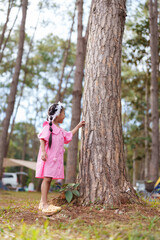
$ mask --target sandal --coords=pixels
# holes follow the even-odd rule
[[[44,209],[43,208],[43,203],[40,201],[38,208],[40,210]]]
[[[43,213],[46,215],[51,215],[59,212],[60,210],[61,212],[61,207],[58,207],[53,205],[49,205],[47,208],[43,208],[42,210],[42,214]]]

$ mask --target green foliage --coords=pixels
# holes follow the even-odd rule
[[[13,134],[11,138],[9,151],[8,153],[8,157],[13,158],[17,158],[22,159],[22,157],[24,149],[25,147],[25,159],[27,160],[36,160],[35,157],[36,157],[34,153],[38,151],[39,147],[39,141],[37,137],[37,133],[34,125],[27,123],[19,122],[21,123],[16,123],[14,129]],[[33,158],[34,156],[34,159]]]
[[[134,14],[127,20],[126,25],[126,30],[124,36],[123,44],[122,65],[122,95],[123,109],[122,113],[123,129],[125,148],[126,154],[127,156],[126,163],[131,174],[133,162],[133,153],[136,152],[136,160],[143,162],[145,157],[145,140],[148,140],[149,150],[150,152],[150,142],[151,144],[150,133],[146,139],[144,134],[145,128],[145,118],[146,112],[148,115],[150,122],[150,110],[147,112],[147,108],[146,97],[145,98],[146,85],[148,89],[148,97],[150,97],[150,78],[151,64],[149,42],[149,20],[148,13],[147,4],[139,4]],[[140,173],[138,173],[139,180],[141,178]],[[147,132],[151,131],[150,126]]]
[[[63,185],[61,190],[60,191],[60,192],[65,194],[65,197],[68,203],[70,203],[72,201],[73,197],[74,196],[79,197],[80,195],[79,191],[77,189],[79,185],[80,184],[71,183],[69,184],[65,184]]]
[[[65,192],[65,196],[68,203],[70,203],[73,197],[73,195],[72,191],[69,190]]]

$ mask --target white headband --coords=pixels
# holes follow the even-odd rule
[[[56,111],[54,115],[48,115],[48,118],[52,117],[52,120],[56,120],[55,119],[58,115],[59,117],[62,107],[64,108],[65,107],[64,104],[59,101],[57,106],[56,109],[55,107]],[[51,104],[50,108],[52,106]]]

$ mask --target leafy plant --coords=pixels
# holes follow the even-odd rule
[[[80,194],[78,190],[77,189],[79,185],[80,184],[71,183],[69,184],[65,184],[63,185],[61,190],[60,191],[63,195],[64,193],[65,198],[69,204],[72,200],[73,198],[73,196],[79,197]]]

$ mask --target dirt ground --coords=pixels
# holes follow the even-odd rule
[[[143,204],[132,204],[122,205],[117,208],[113,208],[115,207],[109,209],[104,206],[97,205],[95,206],[86,206],[88,207],[81,206],[77,206],[76,203],[72,203],[68,204],[65,199],[63,201],[57,193],[52,194],[52,192],[49,196],[49,202],[57,206],[61,206],[62,208],[61,212],[58,213],[49,217],[50,221],[61,222],[61,221],[69,223],[68,222],[78,218],[82,219],[86,223],[91,224],[95,222],[104,221],[108,223],[114,220],[116,221],[127,222],[134,216],[138,217],[142,215],[144,219],[148,217],[160,216],[160,210],[157,206],[157,202],[155,205],[152,203],[153,206],[150,206],[144,202]],[[6,192],[0,191],[0,210],[1,208],[0,222],[5,214],[6,219],[13,218],[16,222],[22,221],[28,224],[34,224],[38,219],[41,223],[49,216],[45,216],[42,212],[38,210],[38,206],[40,197],[40,195],[36,193],[24,193],[10,192]]]

